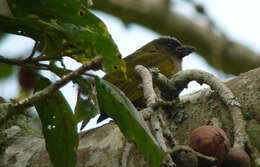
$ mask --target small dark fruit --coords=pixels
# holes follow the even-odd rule
[[[198,128],[193,131],[190,137],[189,142],[189,146],[196,151],[200,153],[205,155],[214,157],[218,159],[218,163],[224,162],[223,161],[227,155],[230,149],[230,142],[225,132],[220,128],[213,126],[206,125]]]
[[[248,155],[243,149],[237,148],[231,148],[226,158],[220,166],[221,167],[250,167],[250,159]]]
[[[30,89],[34,88],[37,78],[37,73],[34,71],[28,68],[22,67],[21,67],[19,71],[18,77],[20,86],[25,89]]]

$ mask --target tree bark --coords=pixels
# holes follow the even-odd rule
[[[129,143],[120,131],[116,124],[110,123],[101,127],[80,133],[80,142],[78,150],[78,160],[77,167],[85,166],[98,167],[112,166],[117,167],[121,166],[125,160],[128,167],[132,167],[141,166],[145,163],[141,154],[139,154],[134,145]],[[233,127],[230,114],[227,108],[214,92],[209,89],[206,89],[192,94],[181,96],[181,101],[184,102],[184,106],[183,111],[187,114],[188,118],[179,123],[175,118],[171,121],[174,123],[167,126],[173,127],[172,130],[174,137],[178,144],[188,144],[188,140],[189,136],[194,129],[202,125],[212,123],[219,126],[225,130],[233,143]],[[8,140],[6,149],[0,152],[0,166],[7,167],[28,167],[32,166],[43,167],[52,166],[45,148],[44,139],[33,135],[18,135],[23,130],[17,126],[13,126],[5,130],[7,136],[4,138]],[[232,90],[232,91],[242,106],[242,110],[247,122],[247,130],[251,141],[257,148],[260,152],[260,135],[258,135],[260,130],[260,111],[260,68],[242,74],[224,83]],[[125,154],[127,149],[128,154]]]

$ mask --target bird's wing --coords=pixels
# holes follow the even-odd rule
[[[134,100],[139,97],[136,96],[142,96],[141,92],[142,91],[138,90],[138,86],[140,83],[140,82],[135,75],[136,75],[133,70],[131,70],[127,72],[127,78],[125,78],[123,72],[119,71],[117,71],[107,74],[102,78],[108,81],[116,86],[124,92],[127,97],[131,100]]]
[[[161,73],[167,76],[169,75],[174,68],[175,64],[171,61],[171,57],[155,52],[147,53],[142,53],[137,52],[125,58],[124,59],[126,63],[127,69],[127,73],[126,71],[127,77],[132,81],[128,81],[124,76],[123,72],[119,71],[117,71],[107,74],[102,78],[110,82],[122,90],[125,94],[131,101],[135,100],[140,97],[143,96],[143,92],[137,87],[140,85],[141,81],[137,76],[134,71],[134,67],[139,64],[149,68],[152,67],[158,67]]]

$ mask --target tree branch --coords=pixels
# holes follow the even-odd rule
[[[221,81],[211,74],[198,70],[184,70],[186,71],[181,71],[174,75],[171,80],[169,80],[161,74],[155,75],[154,79],[158,81],[160,79],[166,80],[159,83],[165,83],[164,87],[167,87],[167,91],[168,90],[174,94],[174,97],[180,93],[187,86],[189,82],[194,80],[201,84],[205,83],[209,85],[212,89],[216,91],[223,102],[225,103],[229,110],[232,116],[235,132],[234,146],[244,148],[245,144],[248,139],[246,132],[245,127],[244,119],[240,108],[241,106],[240,104],[229,88],[224,85]]]
[[[30,61],[26,61],[26,63],[24,60],[16,59],[5,58],[5,57],[0,55],[0,62],[3,63],[11,65],[23,66],[25,67],[37,69],[44,70],[49,70],[48,68],[49,66],[45,64],[41,64],[36,62],[31,63]]]
[[[16,103],[4,103],[0,105],[0,124],[4,121],[11,117],[12,115],[17,114],[21,111],[27,108],[32,106],[43,98],[50,95],[62,87],[70,81],[74,79],[84,73],[86,70],[95,69],[97,65],[100,65],[102,58],[99,56],[95,58],[90,62],[88,62],[82,65],[81,67],[74,71],[69,73],[69,74],[42,90],[35,93],[35,94],[28,98]]]
[[[142,86],[144,94],[144,98],[146,101],[147,107],[151,107],[156,101],[156,97],[157,98],[153,88],[153,85],[152,76],[148,70],[148,69],[141,65],[137,65],[136,67],[135,65],[135,70],[140,77],[141,77],[142,81]]]
[[[106,166],[121,167],[122,153],[124,149],[126,139],[121,132],[117,125],[113,123],[110,123],[103,126],[84,132],[80,132],[80,140],[78,150],[78,160],[77,167],[90,166],[95,167]],[[228,136],[232,139],[233,125],[226,107],[221,100],[214,95],[210,89],[206,89],[201,91],[183,96],[180,97],[181,102],[184,103],[184,109],[188,116],[185,121],[178,125],[178,129],[172,134],[179,144],[187,145],[189,140],[189,136],[195,128],[206,124],[213,118],[217,118],[221,121],[223,129],[227,132]],[[22,163],[26,166],[31,167],[41,162],[42,166],[51,166],[51,162],[45,147],[43,139],[38,137],[14,135],[15,133],[9,129],[6,129],[8,140],[13,142],[8,142],[6,151],[2,152],[0,159],[0,164],[11,167],[18,166]],[[252,120],[255,126],[259,126],[260,120],[260,102],[259,98],[260,92],[259,86],[260,80],[260,68],[256,69],[240,75],[225,83],[231,90],[238,99],[242,106],[242,110],[244,114],[250,116],[246,121],[251,124]],[[136,148],[131,149],[129,157],[127,159],[127,164],[129,167],[144,166],[145,162],[143,156],[137,151]],[[256,144],[260,137],[258,137],[259,131],[250,128],[249,130],[253,133],[252,139],[255,138]],[[25,162],[23,155],[28,155]],[[259,145],[256,149],[260,150]],[[255,160],[258,156],[254,156]],[[96,157],[103,157],[101,159]],[[14,159],[17,161],[10,161]]]
[[[142,80],[142,84],[144,95],[145,100],[146,98],[146,102],[148,109],[152,111],[150,118],[150,124],[155,136],[162,150],[166,153],[164,158],[163,160],[165,164],[170,167],[174,167],[175,165],[169,153],[168,154],[168,149],[166,143],[164,139],[163,132],[159,119],[159,117],[160,113],[155,111],[154,111],[152,107],[155,102],[156,104],[156,98],[157,98],[153,88],[152,76],[149,71],[148,69],[141,65],[137,65],[136,67],[135,65],[135,70]]]
[[[160,84],[160,88],[173,92],[174,97],[182,91],[187,86],[189,82],[194,80],[201,84],[204,83],[208,84],[214,91],[216,91],[219,96],[228,108],[230,114],[233,121],[233,128],[234,142],[233,147],[243,148],[245,151],[247,142],[251,146],[246,130],[246,126],[244,118],[242,114],[241,107],[242,107],[235,96],[233,94],[231,90],[223,83],[211,74],[198,70],[184,70],[186,71],[181,71],[176,74],[169,80],[161,74],[154,74],[154,79]],[[254,161],[258,163],[260,158],[257,150],[253,148],[250,154],[254,155]]]
[[[125,23],[136,23],[151,29],[161,34],[173,36],[177,38],[182,42],[196,47],[197,53],[206,59],[209,64],[217,69],[224,71],[226,73],[237,74],[251,70],[260,66],[260,56],[245,46],[234,42],[229,39],[215,27],[213,28],[208,24],[199,24],[194,21],[194,19],[190,19],[170,9],[170,6],[165,1],[157,0],[159,1],[141,0],[125,0],[121,1],[115,0],[99,0],[94,2],[93,8],[113,15],[121,19]],[[241,66],[241,62],[243,62],[243,66]]]

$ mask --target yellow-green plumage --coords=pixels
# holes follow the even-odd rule
[[[192,52],[194,48],[187,46],[183,46],[177,39],[168,37],[164,37],[152,41],[141,48],[132,54],[124,58],[126,65],[127,70],[126,71],[127,77],[132,81],[127,81],[121,71],[117,71],[106,75],[102,78],[112,83],[123,91],[128,98],[132,101],[136,100],[143,96],[143,93],[138,87],[141,81],[137,76],[134,71],[134,67],[137,65],[142,65],[149,68],[154,67],[158,68],[162,74],[168,77],[172,75],[181,70],[181,61],[183,57]]]

